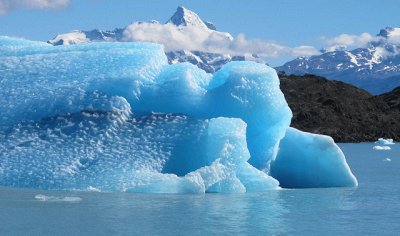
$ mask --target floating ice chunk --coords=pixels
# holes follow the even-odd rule
[[[351,173],[339,148],[328,137],[309,134],[292,129],[288,129],[292,114],[279,87],[279,80],[275,70],[265,65],[249,62],[230,62],[213,75],[208,74],[195,66],[187,63],[169,65],[161,45],[146,43],[96,43],[54,47],[42,43],[0,37],[0,181],[0,185],[34,188],[171,193],[238,192],[261,191],[279,188],[279,182],[269,175],[270,163],[274,163],[271,173],[281,180],[281,186],[296,187],[314,187],[355,186],[357,182]]]
[[[49,196],[40,194],[36,194],[34,198],[37,200],[47,202],[69,202],[74,203],[81,202],[82,200],[82,198],[78,197],[64,196],[66,197],[53,196]]]
[[[86,190],[86,191],[93,192],[100,192],[102,191],[94,187],[90,186],[88,186]]]
[[[391,159],[390,158],[386,158],[382,160],[386,162],[391,162]]]
[[[169,65],[161,45],[146,43],[96,43],[54,47],[50,46],[40,46],[35,42],[5,38],[0,38],[0,42],[5,41],[5,45],[13,44],[24,45],[23,47],[11,48],[0,43],[0,71],[2,71],[2,80],[0,84],[0,109],[3,113],[0,119],[0,127],[12,125],[24,121],[35,121],[46,117],[78,112],[84,110],[95,111],[99,110],[106,111],[113,106],[108,104],[109,100],[118,97],[126,100],[137,113],[157,112],[183,114],[199,118],[229,117],[242,119],[247,125],[247,142],[251,157],[249,161],[256,168],[268,170],[270,161],[275,158],[279,143],[290,123],[292,114],[279,87],[279,81],[275,70],[265,65],[249,62],[230,62],[212,76],[193,65],[186,63]]]
[[[382,145],[391,145],[395,144],[393,141],[393,139],[389,139],[379,138],[378,141],[374,142],[377,144]]]
[[[375,150],[391,150],[391,147],[387,146],[381,146],[377,145],[372,148]]]
[[[328,187],[348,187],[357,186],[358,184],[347,163],[344,155],[340,149],[329,136],[320,135],[303,132],[293,128],[289,128],[286,133],[285,138],[281,140],[278,156],[271,166],[271,170],[270,174],[279,181],[282,187],[293,188]]]

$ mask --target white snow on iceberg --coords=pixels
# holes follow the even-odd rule
[[[230,62],[212,76],[188,63],[168,65],[162,46],[149,43],[96,43],[54,47],[37,42],[0,37],[0,69],[1,73],[0,92],[0,185],[47,189],[67,189],[84,190],[94,188],[100,191],[121,191],[171,193],[238,192],[261,191],[280,188],[278,179],[283,187],[317,187],[356,186],[357,182],[347,165],[344,155],[331,139],[315,138],[311,134],[298,136],[294,130],[289,127],[292,114],[279,87],[279,80],[275,71],[268,66],[251,62]],[[297,169],[309,174],[295,176],[295,181],[286,171]],[[317,163],[325,157],[323,172]],[[304,138],[306,146],[297,146],[296,141],[302,143]],[[296,155],[291,151],[292,147],[297,149]],[[302,166],[304,160],[311,164]],[[271,171],[276,179],[267,174]]]

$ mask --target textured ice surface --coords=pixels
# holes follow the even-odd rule
[[[2,113],[0,119],[0,126],[16,124],[22,121],[35,120],[69,112],[76,112],[87,109],[96,110],[112,110],[110,96],[118,94],[129,100],[140,95],[139,87],[154,84],[155,79],[167,61],[160,45],[152,44],[132,44],[128,43],[100,44],[82,44],[78,46],[55,47],[35,42],[31,45],[23,40],[13,40],[9,38],[0,38],[0,64],[1,78],[0,109]]]
[[[220,118],[200,120],[181,115],[163,114],[151,114],[131,119],[126,111],[112,112],[83,112],[49,118],[36,122],[23,123],[3,133],[4,141],[0,144],[2,177],[0,184],[18,187],[36,187],[46,189],[98,189],[102,191],[120,191],[176,193],[191,192],[198,193],[207,191],[216,192],[243,192],[247,190],[263,190],[277,188],[278,182],[263,172],[249,165],[247,161],[250,156],[246,146],[246,124],[239,119],[229,118]],[[243,170],[250,173],[243,174]]]
[[[171,193],[236,192],[260,191],[278,188],[279,182],[267,174],[277,154],[280,142],[289,126],[292,114],[279,87],[279,80],[274,70],[268,66],[250,62],[235,62],[229,63],[213,75],[208,74],[195,66],[187,63],[168,65],[162,46],[149,43],[97,43],[55,47],[42,43],[4,37],[0,38],[0,185],[49,189],[66,189]],[[319,150],[318,139],[312,140],[310,146],[301,156],[311,155],[310,160],[314,162],[313,151],[347,166],[343,155],[333,142],[329,144],[338,152]],[[339,180],[348,178],[351,173],[347,167],[347,172],[335,172]],[[285,161],[281,169],[291,169],[298,161],[289,159],[294,162]],[[286,140],[290,139],[290,128],[281,149],[290,150]],[[312,181],[306,175],[300,182]],[[341,186],[353,186],[353,182]]]
[[[271,166],[271,175],[279,181],[282,187],[293,188],[306,188],[357,186],[357,180],[351,172],[344,155],[338,146],[336,145],[331,137],[303,132],[293,128],[289,128],[286,133],[285,138],[281,140],[278,156]]]

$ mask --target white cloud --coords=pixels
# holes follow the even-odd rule
[[[311,46],[301,46],[293,48],[287,47],[274,42],[264,40],[252,39],[247,39],[244,34],[240,34],[236,37],[233,37],[228,33],[193,27],[177,27],[171,24],[163,24],[147,22],[135,22],[127,27],[124,33],[124,41],[147,41],[159,43],[164,45],[166,51],[185,50],[195,51],[196,50],[208,52],[236,55],[249,55],[256,54],[262,57],[298,56],[305,56],[319,54],[318,50]]]
[[[303,45],[295,47],[289,47],[276,42],[258,39],[248,39],[244,34],[240,34],[234,37],[227,33],[210,30],[197,27],[177,27],[171,24],[161,24],[157,22],[144,22],[139,23],[134,23],[127,27],[123,34],[126,41],[147,41],[159,43],[164,45],[166,51],[185,50],[195,51],[194,50],[217,53],[236,55],[244,55],[250,58],[255,54],[261,58],[274,58],[287,57],[310,56],[322,53],[313,46],[307,46]],[[322,42],[325,47],[325,51],[344,50],[351,50],[357,48],[362,48],[372,46],[376,46],[376,56],[382,57],[388,57],[400,54],[400,28],[389,29],[389,33],[386,37],[380,36],[375,36],[368,33],[361,33],[360,35],[342,34],[332,38],[321,37]]]
[[[292,53],[291,54],[298,56],[309,56],[317,54],[319,54],[319,51],[313,46],[299,46],[291,49]]]
[[[20,8],[45,9],[57,9],[65,7],[69,4],[69,0],[0,0],[0,15],[4,15],[13,10]]]
[[[386,40],[388,43],[393,44],[400,44],[400,34],[394,34],[389,37],[383,40]]]
[[[354,48],[365,47],[372,41],[376,39],[376,36],[372,36],[371,34],[367,33],[363,33],[359,35],[342,34],[333,38],[323,38],[323,40],[326,46],[326,50],[329,51],[333,51],[338,49],[342,50],[350,48]]]
[[[322,38],[326,46],[325,51],[345,50],[349,50],[357,48],[363,48],[372,46],[375,47],[374,54],[374,58],[386,58],[396,56],[400,54],[400,28],[394,28],[389,30],[388,34],[384,36],[380,35],[374,36],[368,33],[363,33],[359,35],[342,34],[336,37],[332,38]]]

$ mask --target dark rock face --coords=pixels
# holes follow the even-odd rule
[[[303,76],[289,76],[280,74],[281,88],[289,105],[293,112],[292,126],[299,129],[310,132],[323,134],[331,136],[337,142],[355,142],[374,141],[382,137],[400,140],[400,87],[388,93],[378,96],[374,96],[366,91],[343,82],[328,80],[322,77],[306,74]]]
[[[400,87],[398,87],[391,91],[391,92],[380,95],[378,96],[381,98],[389,105],[390,109],[394,111],[395,112],[400,112]]]

